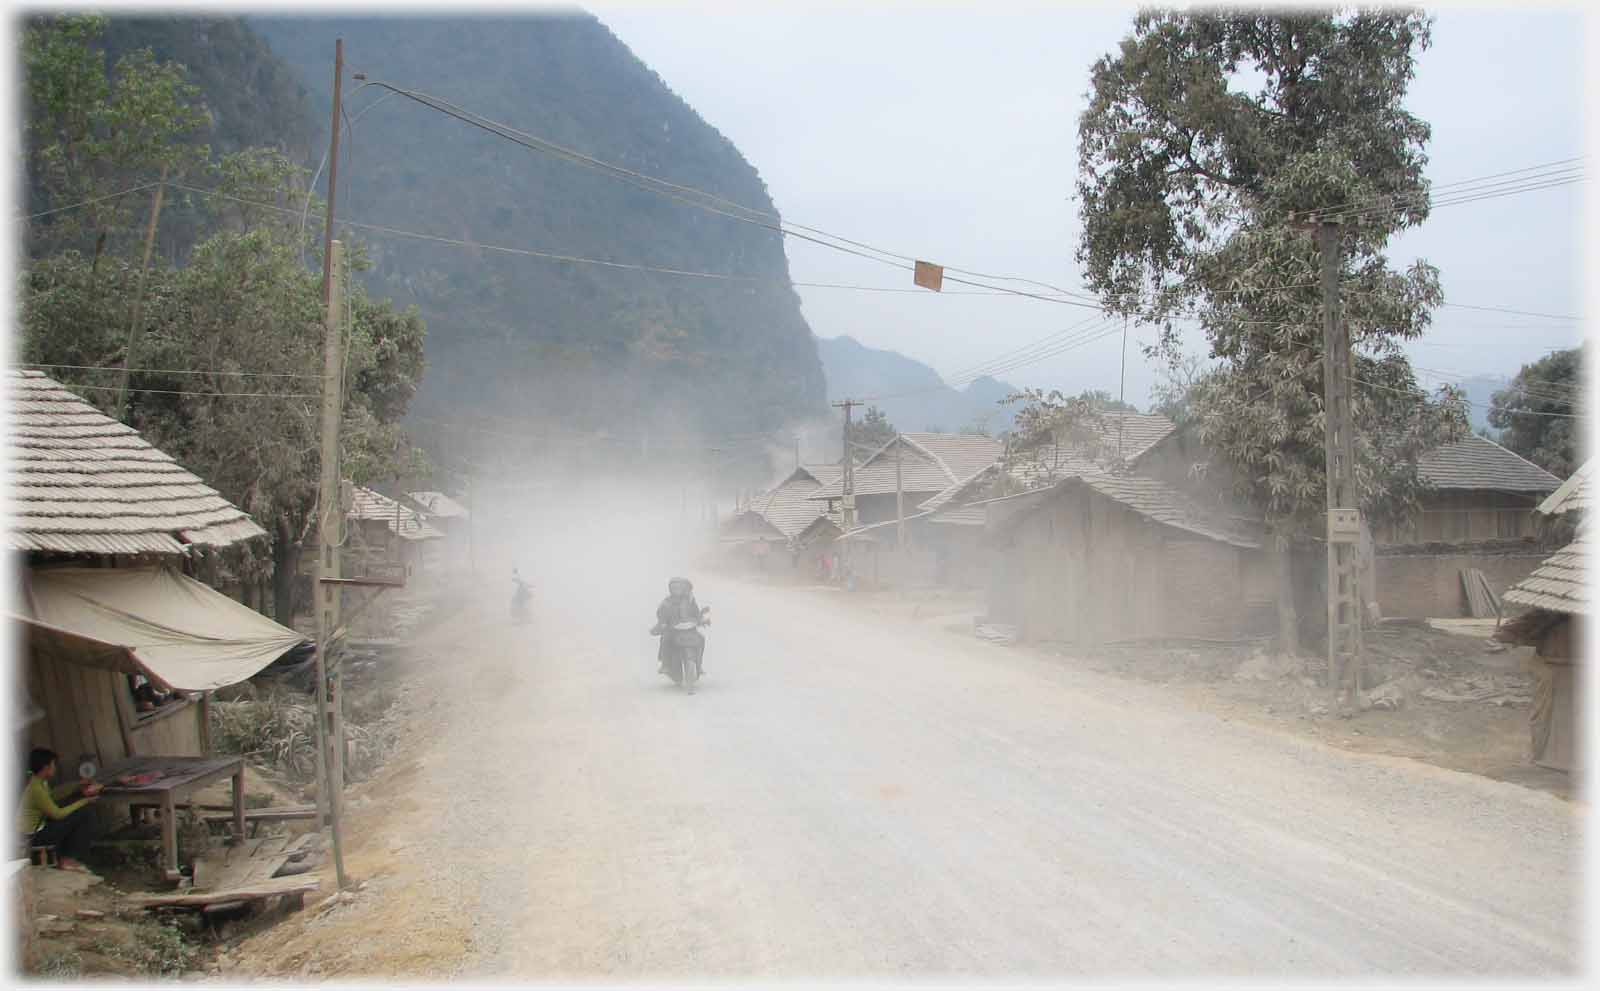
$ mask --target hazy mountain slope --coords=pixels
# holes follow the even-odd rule
[[[1010,412],[997,403],[1016,389],[1008,384],[985,376],[958,390],[948,387],[933,368],[893,351],[870,348],[847,336],[835,338],[817,338],[817,348],[831,397],[886,396],[872,403],[883,409],[895,426],[906,431],[939,430],[953,433],[986,416],[989,430],[998,431],[1009,426]]]
[[[824,408],[824,379],[789,277],[779,234],[700,210],[550,155],[530,151],[395,95],[364,114],[386,92],[346,78],[347,110],[356,123],[341,160],[340,216],[464,242],[466,247],[357,230],[371,245],[370,289],[419,306],[429,325],[429,370],[414,408],[433,420],[482,425],[481,413],[499,417],[504,425],[558,420],[566,433],[656,434],[680,423],[723,434],[761,431]],[[343,37],[348,70],[419,90],[572,149],[763,211],[776,212],[757,171],[594,17],[573,13],[509,18],[250,18],[250,23],[303,78],[314,108],[329,106],[334,38]],[[491,250],[486,245],[740,277],[734,280],[693,278],[563,262]]]

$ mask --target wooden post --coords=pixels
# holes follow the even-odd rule
[[[345,887],[340,830],[343,782],[341,696],[337,664],[332,662],[332,637],[339,627],[341,596],[339,586],[321,580],[341,577],[339,538],[343,520],[339,479],[339,431],[341,418],[340,389],[342,374],[342,308],[334,304],[327,311],[325,355],[321,484],[319,499],[319,534],[320,544],[317,597],[318,641],[317,660],[318,690],[319,770],[323,786],[319,791],[319,809],[325,809],[332,825],[336,868],[340,888]],[[332,274],[335,296],[342,279],[342,245],[335,240],[330,246],[330,255],[335,262]]]
[[[163,202],[165,181],[168,174],[168,164],[163,162],[160,179],[157,185],[146,233],[142,264],[123,360],[118,392],[116,419],[121,420],[126,416],[126,402],[133,353],[137,342],[138,330],[141,318],[146,279],[159,218]]]

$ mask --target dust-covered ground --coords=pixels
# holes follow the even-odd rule
[[[485,595],[453,613],[418,642],[411,752],[357,791],[348,839],[350,871],[367,885],[349,900],[316,907],[231,951],[222,976],[569,979],[787,978],[1558,975],[1578,972],[1582,807],[1534,790],[1400,759],[1348,752],[1195,705],[1169,689],[955,636],[935,623],[898,623],[816,593],[699,575],[696,595],[713,609],[705,682],[692,698],[655,673],[654,641],[645,634],[673,565],[633,562],[615,539],[576,535],[541,545],[536,622],[516,628],[506,616],[510,552],[485,560]]]

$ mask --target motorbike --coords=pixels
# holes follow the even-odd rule
[[[659,629],[659,635],[669,637],[666,666],[666,672],[676,684],[683,688],[691,695],[695,693],[697,682],[701,675],[701,660],[704,648],[704,638],[699,629],[710,624],[709,615],[710,607],[703,607],[698,620],[688,620],[679,622],[666,629]]]

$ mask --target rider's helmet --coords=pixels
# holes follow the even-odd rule
[[[692,584],[688,579],[681,577],[672,577],[668,583],[668,589],[669,595],[687,595],[692,594]]]

